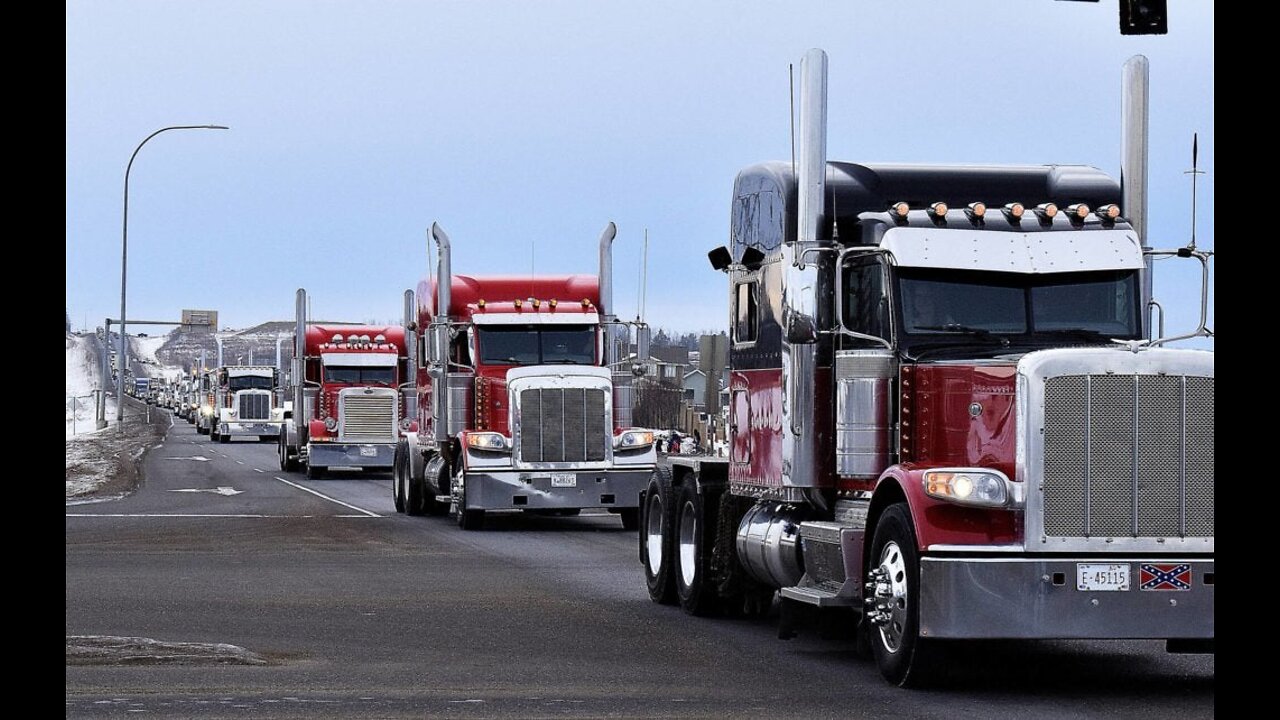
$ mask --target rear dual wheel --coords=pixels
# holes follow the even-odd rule
[[[643,565],[649,594],[653,601],[662,604],[675,604],[676,598],[673,576],[673,549],[672,532],[675,504],[670,468],[660,466],[652,474],[645,493],[641,509],[639,541],[640,558]]]

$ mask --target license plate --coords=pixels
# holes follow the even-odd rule
[[[377,457],[377,448],[371,447],[362,447],[358,450],[361,457]]]
[[[551,487],[556,488],[572,488],[577,486],[577,478],[575,473],[552,473],[550,477],[551,483]]]
[[[1081,591],[1130,591],[1130,565],[1124,564],[1077,563],[1077,589]]]

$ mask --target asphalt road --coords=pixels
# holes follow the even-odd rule
[[[872,663],[859,659],[846,639],[812,628],[789,642],[776,640],[776,619],[714,620],[692,618],[647,600],[635,540],[611,514],[570,518],[494,517],[482,532],[463,533],[450,519],[399,517],[391,506],[389,476],[339,475],[315,481],[277,471],[274,445],[249,443],[213,444],[181,420],[147,460],[144,486],[123,501],[66,506],[66,635],[138,636],[167,641],[237,644],[270,660],[266,666],[191,664],[67,665],[66,716],[250,717],[798,717],[1208,717],[1214,714],[1214,659],[1210,656],[1170,656],[1155,642],[976,643],[953,654],[954,672],[944,690],[904,691],[885,685]]]

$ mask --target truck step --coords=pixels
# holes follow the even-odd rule
[[[837,588],[833,589],[829,587],[819,586],[802,586],[782,588],[779,593],[784,599],[791,600],[820,608],[851,607],[859,605],[859,598],[846,595],[840,595]]]

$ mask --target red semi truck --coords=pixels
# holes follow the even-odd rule
[[[1148,638],[1167,640],[1170,651],[1214,651],[1214,353],[1165,347],[1170,340],[1212,335],[1206,324],[1210,253],[1193,246],[1155,251],[1146,244],[1146,59],[1137,57],[1126,66],[1123,186],[1097,169],[1080,166],[965,167],[878,165],[826,161],[826,54],[814,49],[801,66],[799,163],[768,163],[742,170],[735,183],[729,245],[710,252],[711,265],[728,274],[731,306],[730,458],[679,458],[655,473],[643,496],[639,552],[651,597],[697,615],[765,607],[779,594],[788,627],[804,608],[853,613],[885,678],[899,685],[925,684],[946,666],[940,659],[948,644],[967,639]],[[1201,318],[1198,330],[1173,339],[1152,331],[1151,260],[1161,255],[1199,260],[1202,268]]]
[[[437,273],[405,296],[405,320],[410,337],[421,331],[417,355],[417,426],[397,445],[393,492],[396,509],[411,514],[443,514],[453,507],[460,527],[470,530],[482,527],[486,511],[507,510],[572,515],[589,508],[603,508],[619,515],[625,528],[635,529],[640,492],[656,465],[652,431],[631,427],[632,382],[644,365],[620,353],[623,325],[615,316],[611,290],[611,252],[616,230],[611,222],[600,239],[600,275],[496,277],[452,275],[450,241],[437,224],[430,232],[438,247]],[[648,355],[648,327],[634,322],[639,358]]]
[[[281,470],[294,470],[301,466],[309,478],[319,478],[328,468],[391,469],[396,442],[412,422],[405,410],[406,399],[401,386],[410,369],[403,327],[307,323],[307,292],[301,288],[296,291],[296,313],[294,337],[294,358],[290,374],[292,410],[279,435],[279,461]]]

